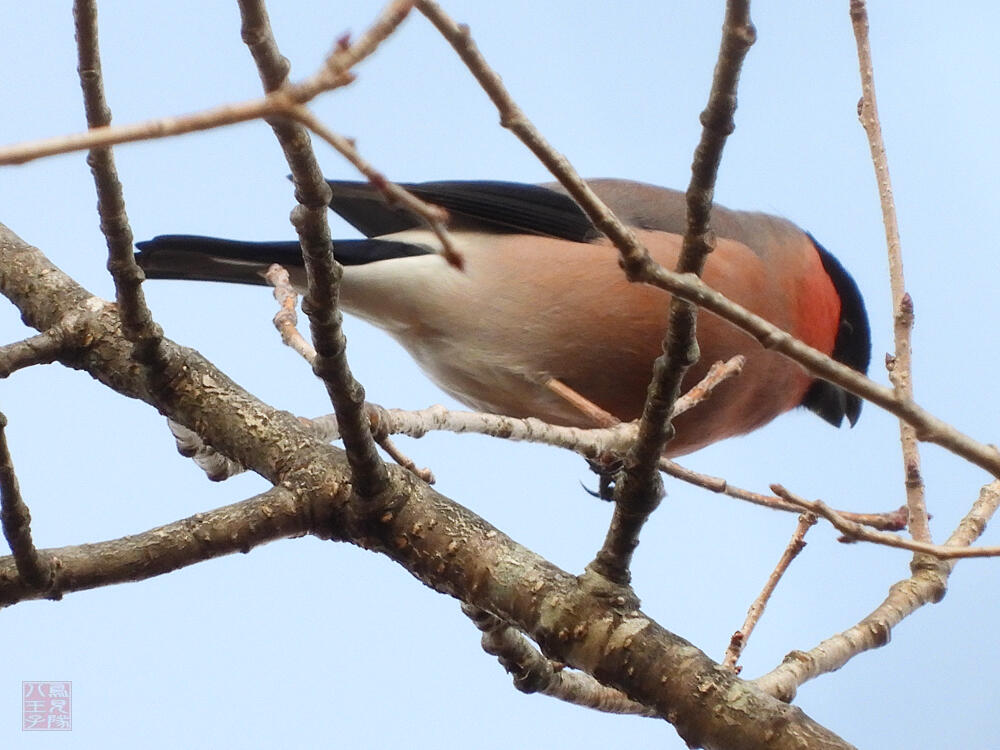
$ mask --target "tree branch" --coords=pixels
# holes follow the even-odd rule
[[[926,604],[939,602],[945,594],[947,580],[956,563],[955,558],[932,565],[917,567],[910,578],[899,581],[893,585],[884,601],[856,625],[823,641],[807,652],[793,651],[787,655],[780,666],[754,681],[762,690],[783,700],[792,700],[799,685],[823,674],[837,670],[859,653],[886,645],[889,641],[892,629],[908,616]],[[985,529],[987,523],[1000,505],[1000,481],[994,481],[982,489],[975,503],[946,542],[945,546],[961,547],[970,545]]]
[[[68,332],[62,325],[20,341],[15,342],[0,347],[0,378],[6,378],[18,370],[41,364],[47,364],[57,361],[67,345],[66,341]]]
[[[478,517],[395,467],[387,468],[393,488],[378,503],[360,500],[352,491],[343,453],[319,441],[293,416],[267,407],[235,384],[196,353],[164,340],[169,389],[153,394],[131,366],[131,347],[115,333],[120,323],[113,305],[100,303],[7,229],[0,227],[0,291],[19,307],[27,324],[47,329],[75,309],[93,343],[85,353],[63,357],[63,363],[84,370],[122,394],[146,400],[165,414],[195,430],[221,451],[281,486],[280,498],[294,498],[303,510],[309,531],[318,536],[351,542],[387,555],[434,589],[491,612],[528,634],[548,657],[588,673],[669,719],[688,743],[709,748],[799,748],[807,740],[812,748],[848,748],[847,744],[791,706],[776,701],[719,666],[692,645],[660,627],[606,586],[600,576],[571,576],[522,547]],[[62,591],[92,586],[135,569],[99,563],[108,548],[91,545],[62,551],[59,586]],[[0,601],[30,597],[10,560],[0,560]],[[146,569],[159,561],[139,551],[131,558]],[[296,512],[287,521],[291,528],[303,522]],[[278,512],[272,525],[287,518]]]
[[[914,319],[912,297],[906,292],[899,233],[886,152],[879,120],[869,39],[868,17],[865,0],[851,0],[850,11],[858,53],[862,90],[862,97],[859,103],[859,117],[867,136],[878,186],[887,243],[890,283],[894,316],[895,355],[886,361],[890,380],[900,400],[913,401],[912,370],[912,330]],[[899,424],[904,470],[904,484],[909,514],[909,528],[914,539],[920,542],[930,542],[931,538],[920,469],[920,455],[916,431],[912,425],[901,419]]]
[[[845,517],[819,500],[810,501],[792,493],[780,485],[776,484],[770,487],[778,496],[806,511],[826,519],[850,541],[858,540],[911,551],[938,560],[1000,556],[1000,546],[980,547],[956,546],[948,544],[940,545],[915,540],[871,529]]]
[[[30,512],[21,495],[6,437],[7,417],[0,412],[0,523],[13,555],[14,565],[18,575],[27,587],[35,591],[47,591],[53,579],[53,567],[48,559],[39,554],[33,543],[30,526]]]
[[[299,124],[285,119],[271,118],[269,122],[281,146],[292,173],[298,205],[292,212],[291,219],[299,237],[308,283],[308,292],[303,302],[303,310],[308,316],[316,355],[313,361],[313,371],[324,382],[340,424],[344,444],[354,477],[362,496],[372,497],[387,491],[389,482],[385,467],[375,447],[364,411],[365,395],[363,387],[353,377],[346,355],[347,342],[342,330],[342,315],[338,308],[339,290],[343,269],[334,259],[327,215],[331,193],[313,153],[307,131]],[[279,52],[271,30],[263,0],[240,0],[239,4],[243,25],[242,33],[256,64],[266,93],[270,94],[287,86],[289,63]],[[390,6],[391,18],[401,21],[406,13],[398,14],[394,6]]]
[[[723,665],[732,669],[737,673],[742,669],[737,663],[751,635],[778,583],[792,562],[805,546],[804,536],[817,520],[815,515],[807,512],[800,515],[796,528],[787,546],[761,592],[751,605],[743,625],[732,637],[723,659]]]
[[[97,205],[101,230],[107,240],[108,254],[107,267],[114,281],[117,303],[121,309],[123,334],[136,346],[136,360],[150,368],[150,376],[155,381],[161,374],[163,363],[159,347],[163,332],[153,319],[142,290],[143,273],[134,260],[134,241],[126,210],[123,192],[110,145],[90,149],[87,159],[94,180],[98,201]],[[96,1],[92,0],[75,0],[73,10],[78,56],[78,70],[88,127],[92,129],[110,126],[112,115],[105,96],[99,46]]]
[[[675,296],[671,300],[662,354],[654,363],[653,374],[638,427],[638,437],[625,458],[623,471],[615,487],[615,509],[604,543],[591,564],[598,573],[620,584],[629,583],[631,560],[642,528],[663,497],[663,489],[659,474],[659,462],[667,443],[674,435],[670,414],[680,394],[684,376],[700,357],[696,336],[697,306]],[[701,115],[702,135],[694,153],[691,179],[686,193],[687,224],[676,273],[700,276],[708,255],[714,248],[715,240],[709,229],[709,220],[716,178],[726,140],[735,127],[736,92],[742,63],[755,38],[755,30],[750,20],[748,0],[728,0],[722,37],[707,106]]]

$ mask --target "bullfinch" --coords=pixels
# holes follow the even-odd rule
[[[403,185],[417,196],[448,211],[450,231],[465,263],[460,270],[441,257],[436,237],[408,209],[388,205],[370,183],[331,181],[333,210],[368,238],[333,242],[334,257],[344,266],[340,300],[342,308],[390,333],[442,389],[475,410],[581,427],[595,427],[593,416],[547,385],[553,378],[623,422],[640,416],[655,358],[660,355],[670,296],[665,290],[626,281],[615,249],[558,184],[534,185],[492,181],[445,181]],[[869,321],[859,289],[844,267],[810,235],[781,217],[714,206],[710,221],[718,241],[704,268],[704,282],[814,348],[859,371],[866,372],[870,357]],[[703,312],[696,327],[701,359],[686,375],[685,386],[696,384],[712,363],[740,354],[747,359],[741,375],[722,384],[706,402],[680,416],[665,455],[680,456],[725,438],[748,433],[794,407],[805,407],[835,426],[859,419],[861,399],[812,375],[727,322]],[[248,242],[187,235],[164,235],[138,244],[137,261],[148,277],[264,284],[263,273],[272,262],[286,266],[297,289],[306,289],[303,261],[298,242]],[[626,180],[598,179],[588,183],[665,268],[675,267],[686,223],[684,193]]]

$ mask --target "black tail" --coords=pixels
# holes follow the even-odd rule
[[[137,244],[136,260],[149,279],[180,279],[266,285],[263,275],[269,265],[276,263],[289,268],[300,268],[304,265],[298,242],[247,242],[192,235],[162,235]],[[334,243],[335,257],[343,265],[360,265],[373,262],[430,253],[430,249],[423,246],[378,239],[361,240],[339,240]]]

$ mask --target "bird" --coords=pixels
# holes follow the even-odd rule
[[[640,417],[656,358],[661,354],[671,295],[656,287],[628,282],[619,264],[616,249],[558,183],[534,184],[477,180],[437,181],[402,185],[414,195],[447,211],[450,234],[464,262],[459,269],[442,257],[438,240],[407,207],[388,204],[371,183],[330,180],[332,209],[367,238],[333,241],[334,256],[344,267],[339,297],[342,309],[381,328],[400,343],[436,385],[472,409],[518,418],[535,417],[556,425],[596,427],[594,414],[550,386],[554,380],[621,422]],[[871,348],[869,322],[859,287],[838,260],[807,233],[786,219],[762,213],[732,210],[715,205],[709,222],[717,240],[701,276],[709,286],[823,353],[860,372],[867,372]],[[663,452],[667,458],[684,455],[721,440],[746,434],[797,407],[807,408],[834,426],[858,421],[862,402],[856,395],[814,376],[733,325],[709,313],[701,313],[696,329],[701,358],[685,375],[684,388],[699,382],[713,362],[744,355],[742,374],[721,384],[709,399],[675,419],[675,434]],[[251,242],[190,235],[161,235],[137,244],[136,260],[148,279],[181,279],[266,284],[263,274],[272,262],[286,267],[297,290],[306,289],[305,271],[298,241]],[[622,179],[593,179],[587,184],[634,233],[657,262],[673,269],[680,251],[687,218],[684,192]]]

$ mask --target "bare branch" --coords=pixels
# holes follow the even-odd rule
[[[723,660],[723,665],[738,672],[742,669],[736,664],[778,583],[790,564],[805,546],[804,535],[818,521],[813,513],[804,513],[799,516],[797,525],[791,539],[761,592],[749,608],[744,624],[732,637]]]
[[[292,173],[298,204],[292,212],[292,223],[298,233],[308,281],[308,292],[302,306],[308,317],[316,355],[313,361],[313,371],[324,383],[338,417],[346,451],[354,473],[354,478],[362,495],[368,497],[379,495],[388,488],[388,477],[371,435],[364,410],[365,396],[363,387],[353,377],[346,356],[347,342],[342,330],[342,315],[338,308],[339,286],[343,270],[333,257],[327,214],[331,193],[313,153],[307,131],[300,125],[285,119],[272,118],[269,122],[281,146]],[[266,92],[271,94],[287,85],[288,62],[279,52],[271,30],[263,0],[240,0],[239,5],[243,22],[243,37],[250,49]]]
[[[289,275],[286,269],[277,264],[272,264],[265,274],[265,279],[274,287],[274,297],[278,301],[280,310],[273,317],[273,322],[281,337],[283,343],[295,351],[307,361],[310,365],[314,364],[317,355],[315,349],[302,336],[297,327],[298,318],[296,312],[298,296],[291,284]]]
[[[63,352],[67,344],[68,335],[66,329],[60,325],[49,330],[23,340],[0,347],[0,378],[6,378],[18,370],[41,364],[48,364],[56,361]]]
[[[228,104],[187,115],[159,118],[132,124],[101,127],[84,132],[13,144],[0,148],[0,166],[23,164],[34,160],[77,151],[172,137],[183,134],[216,128],[285,113],[288,107],[289,93],[284,91],[264,98]]]
[[[352,42],[348,36],[338,39],[325,60],[322,68],[309,78],[303,81],[297,86],[299,103],[302,103],[351,80],[351,68],[373,54],[383,42],[393,34],[407,17],[414,4],[414,0],[394,0],[388,4],[360,38]]]
[[[298,296],[291,284],[288,271],[279,265],[272,263],[264,277],[274,288],[274,295],[280,306],[280,311],[274,316],[274,324],[280,333],[283,342],[302,356],[308,363],[313,364],[317,353],[298,331],[296,308]],[[379,417],[378,411],[366,407],[373,439],[396,463],[428,483],[435,483],[433,474],[429,469],[419,467],[395,446]],[[242,468],[231,466],[224,466],[225,478],[240,472]],[[214,462],[210,468],[216,469]],[[195,458],[196,463],[201,454]],[[340,433],[337,427],[337,438]]]
[[[851,0],[850,11],[858,53],[862,90],[862,97],[859,103],[859,117],[867,135],[878,187],[887,242],[890,283],[894,313],[895,356],[887,359],[889,377],[900,400],[913,401],[912,370],[912,329],[914,320],[912,299],[906,291],[898,226],[886,153],[878,113],[869,38],[869,27],[865,0]],[[916,541],[931,542],[920,466],[920,456],[916,430],[912,425],[900,419],[900,433],[910,531]]]
[[[67,362],[87,369],[96,379],[123,394],[150,401],[160,412],[190,427],[225,454],[253,469],[282,489],[274,491],[296,507],[270,509],[253,520],[266,528],[305,526],[309,533],[356,543],[391,558],[429,586],[491,612],[542,642],[546,656],[591,674],[608,675],[607,682],[675,723],[678,732],[691,745],[789,750],[807,740],[815,748],[845,748],[850,746],[795,708],[776,701],[720,667],[691,644],[669,632],[624,600],[619,589],[596,575],[572,576],[522,547],[481,518],[395,467],[388,467],[392,491],[374,501],[359,502],[343,453],[316,440],[292,415],[265,406],[192,351],[165,340],[170,389],[153,393],[131,365],[131,349],[118,334],[119,321],[114,305],[93,305],[92,296],[4,227],[0,229],[0,291],[19,307],[25,322],[40,329],[50,328],[71,310],[81,311],[81,326],[93,339],[92,356]],[[70,590],[97,585],[110,574],[140,576],[162,560],[128,550],[128,566],[106,563],[100,544],[60,550],[60,587]],[[9,560],[0,560],[0,601],[27,598]],[[218,545],[232,542],[232,520]],[[628,664],[643,664],[643,670],[627,669]],[[161,543],[169,545],[169,535],[160,535]]]
[[[638,427],[638,438],[625,458],[624,469],[615,486],[615,509],[604,544],[591,564],[597,572],[615,582],[626,584],[630,581],[630,563],[642,528],[661,500],[664,491],[657,467],[666,445],[674,434],[671,417],[674,405],[680,394],[684,376],[700,357],[696,334],[697,306],[676,296],[671,299],[662,355],[654,362],[652,379]],[[742,63],[757,34],[749,18],[749,0],[728,0],[721,42],[707,106],[701,116],[702,135],[694,154],[691,180],[686,194],[687,224],[676,273],[700,276],[708,255],[714,248],[714,237],[708,227],[716,178],[726,140],[735,127],[736,94]]]
[[[40,555],[32,540],[30,525],[31,518],[29,509],[23,501],[6,438],[7,417],[0,413],[0,518],[4,535],[11,549],[17,573],[26,586],[38,591],[47,590],[53,581],[54,571],[50,560]]]
[[[255,547],[280,539],[300,536],[308,531],[308,508],[297,501],[294,493],[282,487],[275,487],[262,494],[241,502],[208,511],[134,535],[108,541],[46,550],[41,553],[58,562],[59,573],[55,592],[47,593],[27,587],[26,582],[10,575],[10,558],[0,558],[0,606],[47,595],[52,596],[120,583],[144,580],[171,572],[213,558],[238,552],[246,553]]]
[[[556,378],[550,378],[544,383],[545,387],[561,398],[589,420],[594,426],[608,428],[620,424],[620,420]]]
[[[744,355],[737,355],[727,360],[714,362],[702,379],[684,394],[675,400],[670,415],[670,419],[674,419],[681,414],[693,408],[708,398],[717,386],[729,379],[741,374],[746,361]]]
[[[377,413],[379,426],[390,434],[400,434],[419,439],[431,431],[441,430],[459,434],[474,433],[510,440],[546,444],[571,450],[588,459],[598,460],[606,455],[623,453],[635,438],[636,423],[619,424],[612,428],[588,429],[552,425],[533,418],[515,418],[498,415],[452,410],[439,405],[416,411],[385,408],[369,402],[368,409]],[[670,476],[714,493],[721,494],[774,510],[801,514],[802,508],[775,496],[761,494],[736,486],[719,477],[714,477],[690,470],[668,459],[661,459],[660,469]],[[893,511],[878,513],[858,513],[842,510],[836,512],[843,518],[881,530],[900,530],[906,527],[906,506]],[[336,440],[339,436],[335,415],[327,415],[307,421],[316,436],[325,441]],[[677,401],[677,408],[682,409],[689,403],[686,395]],[[711,371],[692,393],[712,377]]]
[[[352,44],[338,42],[320,70],[300,85],[289,85],[263,98],[225,105],[186,116],[162,118],[124,126],[110,126],[94,128],[82,133],[37,140],[0,148],[0,165],[22,164],[37,159],[64,153],[173,136],[278,115],[286,115],[294,105],[303,104],[320,94],[351,84],[354,79],[349,69],[371,55],[405,18],[413,4],[412,0],[393,1],[361,38]]]
[[[94,147],[87,156],[96,188],[101,230],[107,240],[108,254],[107,267],[115,284],[116,300],[122,312],[123,334],[135,345],[137,361],[151,368],[150,373],[155,381],[164,366],[158,349],[163,333],[152,317],[141,287],[144,276],[134,259],[133,238],[125,206],[123,191],[110,147]],[[78,56],[78,70],[88,126],[92,129],[107,127],[111,121],[111,112],[105,96],[99,48],[96,0],[75,0],[73,7]]]
[[[676,399],[670,412],[666,419],[673,419],[707,399],[718,385],[741,373],[746,359],[741,355],[737,355],[724,362],[715,362],[703,378],[685,394]],[[550,378],[544,385],[573,406],[582,414],[586,416],[598,427],[611,428],[621,424],[620,420],[581,395],[558,379]],[[639,435],[638,423],[630,423],[635,432],[632,442]]]
[[[892,629],[908,616],[924,605],[939,602],[946,592],[947,580],[957,561],[952,559],[913,567],[913,575],[894,584],[885,599],[876,609],[854,626],[821,642],[809,651],[794,651],[787,655],[780,666],[754,681],[762,690],[783,700],[789,701],[793,699],[798,686],[811,679],[838,669],[859,653],[886,645],[889,641]],[[988,521],[1000,506],[1000,481],[995,481],[983,487],[975,503],[945,544],[945,548],[969,546],[983,531]]]
[[[381,419],[381,415],[385,411],[380,407],[374,407],[368,403],[366,408],[373,436],[378,445],[392,458],[395,463],[429,484],[433,484],[437,481],[430,469],[417,466],[414,461],[403,453],[390,438],[390,433],[386,425]]]
[[[811,501],[793,494],[780,485],[776,484],[770,486],[777,495],[801,508],[826,519],[851,541],[863,541],[908,550],[942,560],[951,559],[1000,556],[1000,546],[974,548],[965,546],[939,545],[910,539],[867,528],[859,523],[847,519],[821,501]]]
[[[651,261],[647,252],[629,228],[619,221],[574,169],[567,159],[553,148],[521,110],[504,86],[501,78],[489,65],[478,50],[467,26],[458,24],[451,18],[432,0],[418,0],[416,6],[438,30],[453,48],[497,108],[502,126],[514,133],[559,181],[586,213],[596,228],[609,237],[622,254],[627,275],[635,281],[633,269]]]
[[[453,267],[462,270],[464,262],[461,254],[447,230],[447,212],[439,207],[423,201],[397,184],[392,182],[361,156],[351,140],[334,132],[320,121],[305,105],[298,105],[290,110],[288,115],[322,138],[346,159],[377,188],[389,205],[401,205],[420,218],[441,242],[441,254]]]

